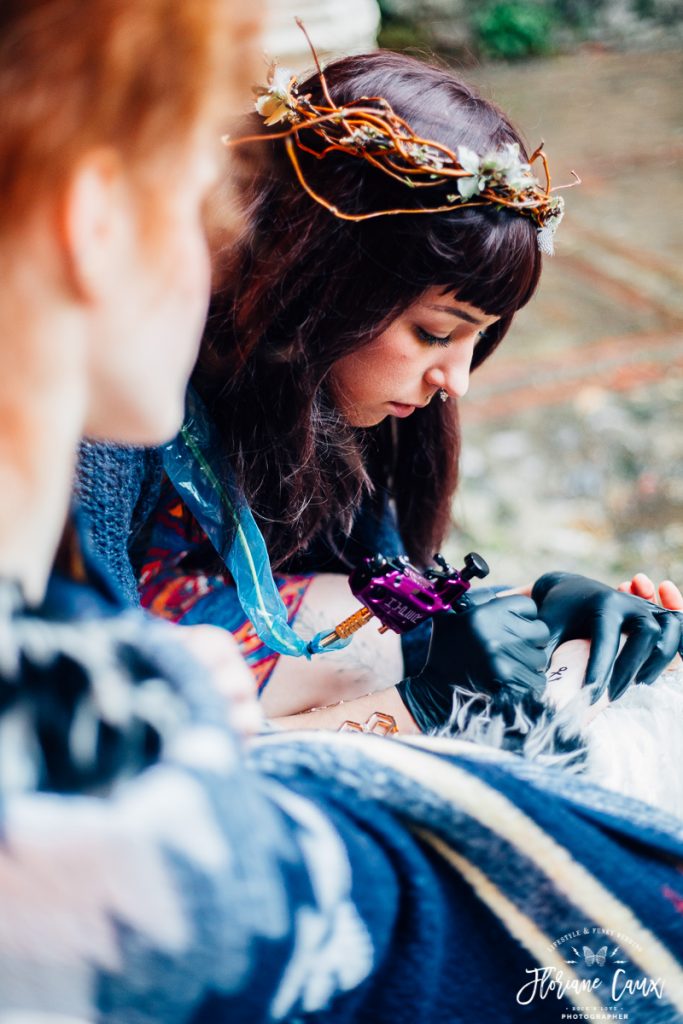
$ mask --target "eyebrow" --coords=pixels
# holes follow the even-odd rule
[[[441,305],[432,305],[427,308],[435,311],[447,313],[476,326],[481,326],[482,321],[463,311],[449,306]]]

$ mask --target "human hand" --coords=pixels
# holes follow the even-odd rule
[[[551,651],[564,641],[574,639],[591,639],[591,645],[584,685],[593,687],[593,702],[597,701],[608,686],[610,700],[618,699],[633,679],[639,683],[650,684],[674,657],[681,641],[681,621],[675,613],[660,608],[631,593],[615,590],[597,581],[569,573],[549,573],[537,580],[531,593],[539,608],[539,616],[549,627]],[[620,653],[619,648],[622,632],[627,638]]]
[[[454,686],[465,687],[475,693],[487,693],[497,707],[512,707],[522,701],[539,701],[545,685],[546,649],[549,638],[548,628],[538,619],[535,603],[522,595],[494,599],[460,612],[445,612],[435,616],[427,661],[420,674],[398,683],[398,691],[422,732],[443,726],[448,722],[452,711]]]
[[[667,580],[662,582],[657,589],[651,579],[645,573],[638,573],[629,581],[621,583],[618,588],[619,591],[629,593],[655,603],[658,594],[660,603],[664,609],[683,611],[683,595],[678,587],[671,581]]]
[[[209,680],[218,694],[226,700],[229,721],[237,732],[246,736],[257,734],[263,726],[264,718],[256,694],[255,682],[234,638],[227,630],[208,624],[190,626],[177,626],[175,636],[200,664],[209,670]]]

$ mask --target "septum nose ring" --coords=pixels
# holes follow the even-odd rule
[[[439,397],[442,402],[446,402],[448,399],[448,393],[444,388],[440,388],[438,393]]]

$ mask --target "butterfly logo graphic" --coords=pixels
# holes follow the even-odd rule
[[[583,954],[574,946],[570,947],[575,955],[576,959],[567,959],[566,963],[572,965],[579,963],[583,960],[587,966],[604,966],[607,960],[617,965],[626,964],[628,961],[624,959],[615,959],[620,949],[620,945],[616,944],[608,956],[606,944],[594,953],[590,947],[583,945]]]
[[[583,954],[586,965],[590,967],[594,965],[601,966],[605,965],[607,954],[607,945],[601,947],[598,951],[594,953],[591,948],[584,945],[583,948]]]

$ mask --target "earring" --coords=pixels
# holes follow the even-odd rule
[[[446,402],[447,401],[449,396],[447,392],[444,388],[440,388],[438,393],[439,397],[442,402]]]

